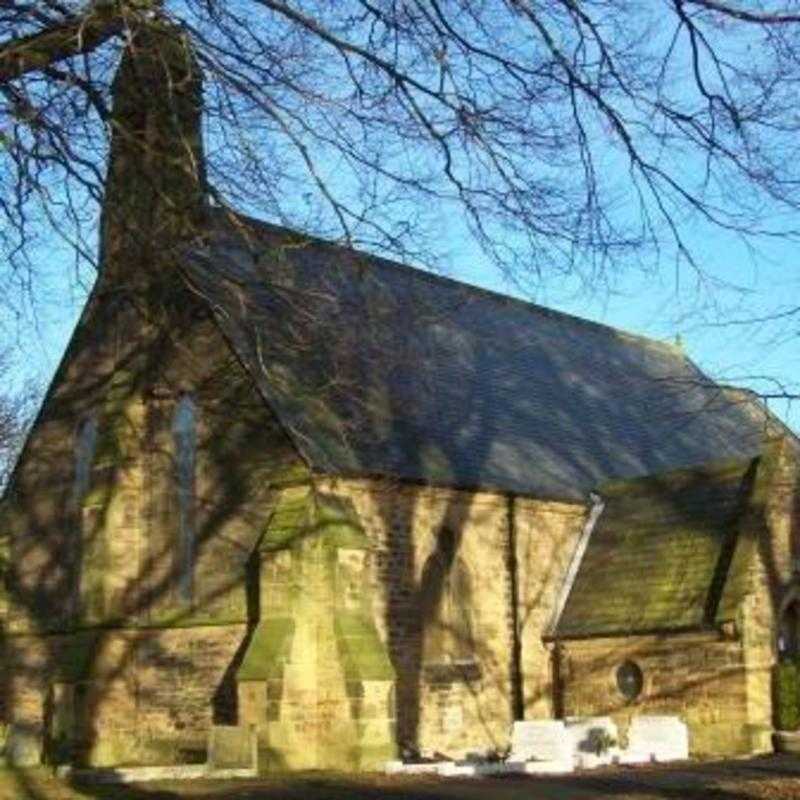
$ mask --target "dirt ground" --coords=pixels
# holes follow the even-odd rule
[[[800,757],[772,756],[766,758],[663,767],[613,768],[561,777],[532,777],[480,779],[446,779],[389,777],[374,775],[350,776],[321,773],[296,774],[244,781],[142,784],[122,787],[92,785],[70,786],[58,781],[45,770],[0,771],[0,799],[7,800],[82,800],[97,798],[112,800],[175,800],[182,797],[203,800],[600,800],[700,800],[773,800],[800,799]]]

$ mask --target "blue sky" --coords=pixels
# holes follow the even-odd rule
[[[797,250],[779,241],[755,255],[742,245],[711,229],[687,231],[704,271],[702,278],[684,264],[678,271],[666,250],[647,270],[628,268],[604,285],[589,287],[562,278],[545,280],[533,296],[526,297],[547,306],[661,340],[674,341],[679,335],[687,355],[715,379],[772,392],[779,381],[786,389],[800,393],[800,359],[796,345],[799,318],[778,316],[800,303]],[[23,293],[12,302],[16,316],[6,311],[2,319],[4,339],[13,341],[17,355],[14,374],[18,382],[31,375],[46,384],[55,370],[84,302],[91,276],[76,276],[67,247],[46,241],[36,256],[40,279],[34,291],[35,303],[31,304]],[[507,284],[463,234],[451,233],[447,243],[450,256],[445,271],[453,277],[502,292],[520,294]],[[800,429],[800,405],[772,399],[769,407],[795,429]],[[771,317],[763,323],[743,324],[746,320]]]
[[[731,235],[685,216],[682,208],[677,215],[681,235],[692,249],[701,273],[684,264],[678,268],[668,242],[660,254],[643,255],[639,266],[621,265],[617,273],[606,272],[587,287],[576,278],[547,275],[525,299],[657,339],[674,341],[679,336],[689,357],[714,378],[768,392],[785,389],[800,394],[800,362],[795,345],[795,317],[787,314],[800,299],[796,248],[778,240],[762,243],[755,253]],[[0,275],[0,293],[5,293],[7,305],[0,304],[0,336],[14,344],[16,382],[30,375],[46,384],[56,367],[83,304],[92,276],[76,274],[69,249],[51,240],[43,240],[35,256],[36,285],[28,287],[23,276],[9,287]],[[508,293],[520,293],[517,288],[504,283],[499,273],[472,243],[451,208],[433,209],[433,244],[445,257],[445,271],[453,277]],[[627,170],[624,150],[598,118],[585,117],[603,185],[619,206],[614,212],[620,220],[636,223],[638,211],[631,184],[624,180]],[[661,158],[692,186],[703,177],[702,158],[673,141],[662,153],[660,139],[646,153]],[[674,97],[691,105],[694,90],[686,85],[687,51],[677,48],[672,59]],[[344,164],[324,148],[318,153],[326,178],[353,195],[359,188],[343,183]],[[730,192],[737,200],[750,198],[738,184],[725,182],[731,176],[722,169],[707,198],[714,203]],[[747,30],[740,36],[726,37],[726,52],[737,58],[751,58],[752,36]],[[775,400],[769,406],[794,427],[800,430],[800,414],[791,403]],[[255,127],[253,132],[269,157],[274,140]],[[291,183],[273,188],[284,198],[301,197]],[[336,62],[322,57],[320,64],[336,78]],[[390,210],[429,213],[419,205],[411,209],[401,203]],[[800,228],[790,220],[775,218],[780,228]],[[656,33],[650,45],[657,51],[666,41]],[[572,170],[570,163],[556,165],[567,180]],[[400,149],[401,157],[423,157]],[[766,319],[762,323],[746,324],[751,319]],[[713,74],[707,87],[715,89]]]

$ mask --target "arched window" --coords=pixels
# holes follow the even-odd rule
[[[472,581],[468,567],[460,557],[454,555],[451,541],[454,537],[447,531],[440,533],[440,547],[430,556],[423,572],[423,624],[425,628],[425,661],[429,663],[461,663],[475,661],[474,634],[472,620]]]
[[[193,576],[196,544],[195,537],[195,479],[197,436],[196,432],[197,420],[196,404],[190,394],[182,394],[174,409],[171,426],[174,446],[175,480],[177,489],[179,538],[177,571],[179,596],[183,602],[191,603],[193,594]]]
[[[797,659],[800,655],[800,600],[794,598],[784,609],[780,616],[778,635],[778,654],[780,659]]]
[[[89,597],[95,597],[98,593],[97,585],[100,579],[95,575],[92,585],[88,585],[84,572],[84,564],[93,560],[93,554],[103,546],[98,528],[99,515],[95,507],[85,507],[92,482],[92,470],[97,448],[98,430],[96,416],[87,416],[81,420],[76,430],[73,448],[73,479],[68,514],[72,532],[70,546],[68,583],[70,597],[65,605],[66,615],[74,617],[82,613]]]
[[[76,434],[74,446],[74,469],[72,495],[73,507],[78,508],[89,489],[92,465],[94,458],[97,442],[97,422],[94,416],[84,418],[79,424]]]

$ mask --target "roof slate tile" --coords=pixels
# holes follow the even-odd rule
[[[259,223],[250,239],[218,235],[206,249],[191,251],[184,272],[189,285],[207,299],[225,333],[304,457],[321,472],[354,475],[384,475],[399,479],[581,502],[592,487],[614,478],[627,478],[723,459],[756,455],[766,427],[749,399],[714,385],[677,349],[601,325]]]

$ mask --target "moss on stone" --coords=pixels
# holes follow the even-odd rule
[[[776,706],[775,711],[775,720],[778,730],[793,731],[800,729],[800,669],[797,662],[788,660],[780,663],[776,666],[775,683]]]
[[[260,622],[256,628],[237,674],[237,681],[260,681],[282,677],[283,666],[289,656],[294,628],[294,621],[289,618],[270,618]]]
[[[315,533],[325,536],[327,545],[333,548],[364,548],[368,546],[369,540],[361,524],[352,501],[348,498],[343,498],[328,494],[319,494],[314,497],[313,512],[313,525]]]
[[[268,551],[280,550],[292,546],[310,535],[323,537],[326,546],[332,548],[363,548],[368,546],[369,541],[351,500],[330,494],[317,493],[306,484],[284,489],[281,493],[262,540],[262,549]]]
[[[310,477],[310,471],[306,464],[298,458],[294,458],[288,464],[284,461],[278,465],[280,469],[275,469],[275,465],[272,465],[272,469],[269,476],[269,483],[271,488],[276,489],[287,488],[302,485],[308,485]]]
[[[753,460],[729,459],[691,467],[667,471],[632,479],[619,479],[606,482],[599,487],[599,491],[604,498],[620,497],[628,495],[635,496],[653,492],[662,494],[669,491],[676,491],[700,482],[713,481],[722,481],[727,477],[734,479],[742,474],[751,464]]]
[[[348,680],[394,681],[395,674],[385,646],[381,641],[373,622],[362,615],[354,613],[340,612],[336,615],[334,622],[336,637],[344,668],[345,675]]]
[[[558,626],[557,635],[563,638],[707,627],[715,623],[740,527],[745,518],[753,486],[752,478],[755,461],[720,463],[603,485],[600,489],[606,504],[591,537]],[[730,599],[735,607],[741,596]]]
[[[264,534],[261,545],[263,550],[270,551],[284,549],[308,533],[311,523],[312,498],[310,487],[302,486],[283,490],[280,494],[274,511],[270,519]]]

